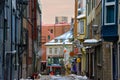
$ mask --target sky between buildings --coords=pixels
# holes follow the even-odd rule
[[[55,16],[67,16],[68,18],[68,20],[69,24],[71,19],[74,15],[74,1],[76,0],[41,0],[42,8],[42,23],[45,24],[54,24],[55,22]]]

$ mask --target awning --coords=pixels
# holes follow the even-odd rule
[[[77,16],[77,19],[80,19],[85,17],[87,15],[83,14],[79,14],[81,15]]]
[[[60,68],[62,67],[58,64],[51,64],[53,65],[49,65],[46,67],[50,68],[51,67],[56,68]]]
[[[83,44],[85,46],[96,46],[100,44],[101,44],[101,38],[100,40],[94,39],[86,39]]]
[[[41,63],[46,63],[48,61],[41,61]]]

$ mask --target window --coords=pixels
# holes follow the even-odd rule
[[[97,56],[97,64],[100,66],[102,63],[102,46],[98,46],[96,50]]]
[[[5,33],[5,40],[7,40],[8,34],[7,30],[8,22],[5,18],[4,21],[4,25],[5,29],[4,27],[5,31],[4,29]]]
[[[79,28],[78,33],[83,34],[84,34],[84,20],[80,20],[82,21],[79,21],[79,27],[78,25]]]
[[[95,7],[94,2],[96,1],[92,0],[92,9]]]
[[[115,1],[113,0],[106,0],[105,5],[105,24],[114,24],[115,22]]]
[[[61,46],[59,49],[59,54],[62,55],[63,53],[63,48]]]
[[[57,54],[57,48],[55,48],[55,54]]]
[[[53,33],[53,29],[51,29],[50,32]]]
[[[49,54],[52,54],[52,48],[49,48]]]
[[[113,23],[114,21],[114,6],[113,5],[111,6],[107,6],[106,9],[107,9],[106,16],[106,23]],[[112,15],[113,15],[113,16],[112,17]]]
[[[51,65],[53,62],[52,58],[48,58],[48,65]]]
[[[92,5],[91,0],[88,0],[87,3],[88,4],[87,7],[88,12],[87,10],[88,14],[89,15],[91,11],[91,3]]]
[[[55,39],[55,42],[58,42],[58,39]]]
[[[48,40],[50,40],[50,35],[48,35]]]
[[[54,57],[53,60],[54,65],[55,64],[59,64],[59,58],[58,57]]]
[[[60,39],[60,42],[63,42],[63,39]]]
[[[116,0],[107,0],[107,2],[114,2]]]

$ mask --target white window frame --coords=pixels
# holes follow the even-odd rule
[[[111,25],[115,24],[115,19],[116,13],[115,15],[116,9],[115,5],[116,7],[115,2],[116,0],[113,2],[107,2],[107,0],[105,0],[105,8],[104,15],[105,13],[104,17],[105,15],[104,20],[105,25]],[[113,4],[114,8],[114,22],[112,23],[107,23],[107,15],[106,17],[107,10],[107,6],[112,6]]]
[[[52,48],[49,48],[49,54],[52,54]]]
[[[62,55],[63,53],[63,48],[61,46],[59,49],[59,54]]]
[[[55,50],[54,49],[54,54],[57,54],[58,52],[58,48],[54,48]]]

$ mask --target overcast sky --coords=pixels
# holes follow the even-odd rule
[[[71,17],[75,16],[74,15],[74,1],[76,0],[41,0],[42,8],[42,22],[45,24],[54,24],[55,22],[55,16],[67,16],[68,18],[68,22],[70,22]]]

